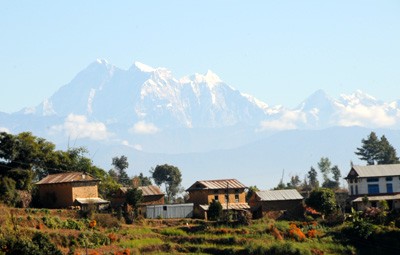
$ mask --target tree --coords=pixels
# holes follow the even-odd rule
[[[318,167],[323,176],[324,181],[322,185],[322,187],[333,189],[335,189],[339,187],[341,174],[339,169],[337,165],[336,165],[332,167],[330,166],[332,165],[328,157],[322,157],[318,163]],[[329,179],[329,174],[333,174],[333,178],[334,180]]]
[[[128,160],[126,156],[122,155],[121,157],[116,157],[112,158],[112,164],[116,170],[117,171],[118,179],[118,183],[122,184],[126,186],[127,186],[131,185],[131,181],[128,175],[125,170],[126,169],[130,166],[129,165]]]
[[[312,189],[318,188],[319,184],[317,177],[317,171],[312,167],[311,167],[307,174],[308,181],[311,188]]]
[[[142,201],[143,195],[142,197],[142,192],[140,189],[136,188],[131,188],[127,190],[126,197],[126,202],[133,208],[134,212],[134,216],[137,217],[138,215],[138,206],[141,201]]]
[[[380,152],[380,142],[375,132],[371,132],[367,139],[362,139],[362,146],[358,148],[355,154],[358,155],[361,160],[366,160],[368,165],[374,165],[377,160],[378,160],[378,156]]]
[[[332,166],[331,173],[332,171],[334,181],[336,185],[336,189],[337,188],[340,186],[340,182],[341,174],[340,170],[336,164],[333,168]]]
[[[12,179],[8,177],[4,177],[0,178],[0,201],[8,205],[12,206],[16,206],[20,199],[18,194],[16,190],[16,182]]]
[[[374,132],[371,132],[367,139],[362,139],[362,145],[359,149],[358,147],[356,153],[354,154],[358,155],[361,160],[366,160],[368,165],[381,164],[395,164],[400,162],[398,156],[397,158],[397,153],[394,147],[392,146],[384,135],[379,139]]]
[[[399,163],[399,159],[397,156],[396,149],[392,146],[384,135],[383,135],[380,140],[380,151],[378,155],[377,163],[380,164],[395,164]]]
[[[160,185],[164,184],[165,186],[165,190],[167,198],[167,202],[171,203],[172,202],[174,197],[180,192],[180,186],[182,179],[180,170],[175,166],[174,166],[166,164],[162,165],[157,165],[155,169],[151,172],[156,185],[160,186]]]
[[[150,177],[144,176],[143,173],[141,173],[137,176],[133,176],[135,177],[132,179],[136,179],[138,182],[138,186],[145,186],[152,185],[152,183]]]
[[[295,189],[299,188],[299,186],[301,182],[301,181],[298,175],[293,175],[295,176],[291,176],[291,178],[290,183],[287,184],[287,188]]]
[[[332,214],[335,210],[336,206],[335,194],[334,193],[331,189],[325,188],[320,188],[313,190],[310,194],[309,198],[306,199],[306,205],[320,212],[324,215],[328,215]]]
[[[323,176],[324,181],[325,183],[328,179],[329,181],[328,175],[331,171],[331,164],[330,160],[326,157],[322,157],[318,163],[318,167]]]
[[[259,191],[258,187],[256,186],[250,186],[248,189],[247,193],[246,194],[246,202],[248,202],[253,195],[254,194],[258,191]]]
[[[208,218],[211,220],[215,220],[214,221],[222,219],[221,218],[223,213],[223,209],[221,203],[218,201],[213,199],[209,206],[208,214]]]

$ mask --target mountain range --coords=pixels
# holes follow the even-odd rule
[[[196,74],[176,79],[167,68],[155,68],[136,62],[127,70],[121,69],[100,58],[80,72],[67,84],[37,106],[25,108],[13,114],[0,113],[0,130],[16,133],[30,131],[53,142],[61,149],[73,146],[83,146],[88,148],[94,162],[107,170],[111,167],[111,157],[125,154],[131,163],[130,174],[145,173],[157,164],[175,164],[182,169],[185,186],[199,179],[226,178],[239,178],[246,184],[269,188],[278,183],[283,173],[303,175],[323,156],[329,157],[333,163],[341,166],[345,175],[351,160],[357,162],[354,152],[364,138],[373,130],[380,134],[385,134],[396,148],[399,140],[397,130],[400,126],[400,101],[384,102],[359,90],[350,95],[343,95],[334,99],[321,90],[316,91],[292,110],[281,105],[271,106],[253,96],[240,92],[222,81],[216,74],[209,70],[206,74]]]

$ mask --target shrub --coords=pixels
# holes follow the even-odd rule
[[[300,228],[297,227],[296,224],[292,223],[291,225],[290,223],[289,236],[292,237],[294,240],[299,241],[303,241],[307,238],[306,237]]]
[[[20,199],[18,193],[16,189],[16,182],[12,179],[8,177],[1,177],[0,180],[0,201],[2,201],[6,204],[10,206],[15,206],[19,203]]]
[[[222,216],[223,209],[221,203],[219,201],[213,200],[212,201],[209,206],[208,215],[209,219],[212,220],[220,220]]]
[[[16,238],[8,236],[2,240],[0,240],[0,245],[2,249],[5,254],[19,254],[24,255],[22,254],[39,255],[46,255],[50,254],[55,255],[62,255],[61,251],[53,244],[47,235],[40,232],[37,232],[33,235],[32,240],[25,238],[20,237]]]
[[[116,218],[109,214],[95,214],[94,216],[94,220],[96,220],[97,224],[102,227],[107,228],[120,228],[121,226],[121,225],[120,221]]]

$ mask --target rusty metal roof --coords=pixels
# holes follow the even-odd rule
[[[211,190],[220,189],[228,189],[226,188],[233,189],[242,189],[247,188],[246,186],[235,179],[223,179],[219,180],[207,180],[199,181],[195,182],[192,186],[187,189],[186,191],[196,190],[213,189]]]
[[[66,173],[52,174],[47,176],[35,184],[38,184],[36,185],[47,184],[65,183],[76,182],[97,181],[99,181],[100,180],[96,179],[89,175],[81,172],[68,172]]]
[[[158,186],[153,185],[149,185],[147,186],[142,186],[137,189],[143,190],[142,191],[142,195],[145,196],[160,195],[164,195],[164,194],[160,189]]]
[[[160,190],[161,189],[157,186],[153,185],[149,185],[147,186],[141,186],[137,188],[140,190],[142,190],[142,195],[145,196],[163,195],[165,194]],[[126,193],[129,188],[127,187],[121,187],[120,190],[124,193]]]
[[[354,169],[359,177],[374,177],[395,176],[400,176],[400,164],[389,164],[387,165],[378,165],[358,166],[354,166],[353,165],[352,170]]]
[[[289,189],[285,190],[275,190],[257,191],[256,194],[260,200],[258,201],[272,201],[291,200],[299,200],[303,199],[303,196],[295,189]]]
[[[239,210],[250,209],[250,206],[246,203],[228,203],[228,206],[226,203],[222,203],[221,205],[223,210]],[[200,205],[201,208],[206,211],[209,209],[209,205]]]

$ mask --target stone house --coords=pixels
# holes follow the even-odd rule
[[[386,165],[353,166],[345,178],[348,184],[348,191],[351,203],[358,210],[362,210],[367,206],[377,207],[379,201],[386,200],[390,209],[400,210],[400,164],[389,164]]]
[[[90,205],[96,205],[97,208],[108,205],[110,202],[99,198],[98,189],[98,183],[101,181],[85,173],[77,172],[65,172],[67,173],[52,174],[47,176],[38,182],[36,184],[38,188],[40,201],[43,207],[48,208],[69,208],[75,206],[79,206],[83,209],[87,208]]]
[[[286,190],[273,190],[257,191],[251,196],[249,200],[249,204],[253,213],[253,218],[261,218],[266,214],[274,212],[279,214],[276,216],[284,216],[287,218],[294,218],[302,216],[304,212],[303,201],[303,196],[295,189],[288,189]]]
[[[189,194],[189,198],[187,202],[194,204],[194,217],[207,219],[207,213],[210,203],[215,200],[220,202],[224,211],[239,211],[251,209],[247,203],[246,204],[245,195],[246,197],[245,190],[247,187],[235,179],[222,179],[220,180],[211,180],[197,181],[186,190]]]

